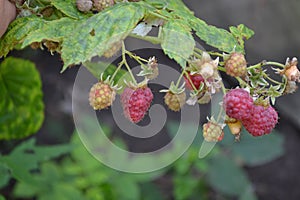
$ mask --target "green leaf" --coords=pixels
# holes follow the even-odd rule
[[[59,0],[51,0],[51,4],[67,16],[72,18],[77,19],[84,18],[84,14],[79,11],[76,6],[76,0],[63,0],[65,1]]]
[[[271,134],[262,136],[260,137],[254,137],[245,131],[242,132],[242,138],[240,142],[233,145],[232,148],[232,152],[234,156],[235,156],[245,164],[249,166],[255,166],[264,164],[269,162],[283,155],[284,153],[283,141],[284,142],[283,136],[276,131],[274,130]]]
[[[42,100],[41,79],[39,73],[36,69],[34,63],[22,59],[14,58],[6,58],[0,65],[0,139],[14,139],[23,138],[37,132],[42,124],[44,117],[44,105]]]
[[[246,189],[250,185],[250,181],[249,181],[245,172],[240,167],[236,165],[236,163],[224,155],[222,155],[215,157],[211,162],[210,169],[208,172],[207,177],[209,184],[216,190],[222,193],[229,195],[241,195]]]
[[[207,44],[220,50],[228,53],[232,52],[234,49],[236,52],[240,52],[243,53],[244,51],[243,47],[239,44],[237,39],[230,33],[226,30],[210,25],[208,25],[202,20],[195,17],[194,17],[189,20],[191,26],[193,30],[195,30],[196,34],[199,38],[207,43]]]
[[[193,195],[193,194],[196,189],[197,183],[198,185],[198,180],[191,174],[186,174],[188,175],[179,176],[175,176],[173,180],[174,186],[174,195],[176,200],[182,200],[189,199],[189,197]]]
[[[0,200],[5,200],[5,197],[0,194]]]
[[[40,173],[34,175],[35,181],[36,179],[37,184],[33,184],[20,182],[17,185],[15,190],[14,195],[18,197],[32,197],[37,196],[38,199],[56,199],[67,200],[71,199],[78,200],[84,199],[79,189],[75,188],[73,184],[70,184],[70,179],[63,180],[64,177],[60,170],[59,166],[54,163],[49,162],[43,164],[40,170]]]
[[[32,177],[29,171],[33,170],[38,168],[38,163],[54,158],[66,153],[70,152],[71,148],[69,145],[65,145],[45,146],[41,147],[35,146],[35,139],[30,139],[17,146],[12,153],[8,155],[3,157],[3,160],[10,169],[13,176],[17,179],[21,181],[29,182],[33,183],[35,182]]]
[[[92,75],[98,79],[99,79],[101,74],[103,73],[103,79],[105,80],[108,76],[112,76],[116,70],[117,68],[116,66],[110,63],[100,62],[90,62],[88,61],[82,64],[92,73]],[[118,83],[118,81],[128,72],[125,70],[120,69],[117,73],[114,79],[114,83]]]
[[[163,200],[163,196],[160,191],[158,187],[154,184],[150,182],[145,182],[139,187],[141,187],[142,199],[143,200]]]
[[[129,177],[131,176],[120,175],[119,177],[112,182],[113,187],[114,187],[118,197],[122,197],[123,200],[137,200],[141,198],[141,193],[138,186],[138,185],[139,184]]]
[[[241,24],[236,27],[232,26],[229,28],[231,32],[235,37],[248,40],[249,39],[254,35],[254,31],[250,29],[246,26],[243,24]]]
[[[94,15],[76,26],[72,32],[71,37],[66,37],[62,45],[62,58],[64,62],[64,71],[69,65],[76,64],[89,60],[94,56],[98,55],[100,56],[115,42],[122,40],[132,31],[139,21],[143,18],[145,13],[145,9],[137,3],[120,3],[116,5],[105,10],[104,11]]]
[[[19,18],[15,20],[10,24],[8,29],[5,34],[1,39],[0,37],[0,57],[5,56],[13,49],[19,44],[21,43],[23,39],[33,31],[38,29],[44,24],[44,20],[42,18],[35,16],[28,16],[30,17],[25,17]]]
[[[245,191],[239,196],[239,200],[257,200],[258,198],[256,196],[254,191],[252,187],[249,187],[245,190],[247,191]]]
[[[5,164],[1,163],[0,164],[0,188],[5,187],[8,183],[11,177],[11,175],[10,175],[8,167]]]
[[[190,28],[181,22],[177,20],[171,20],[166,23],[163,27],[162,34],[162,38],[163,40],[161,44],[165,54],[167,54],[170,58],[175,60],[178,64],[184,68],[186,67],[186,62],[189,57],[193,54],[193,51],[195,46],[195,42],[193,37],[190,31],[191,31]]]
[[[23,43],[21,48],[23,48],[29,45],[34,42],[40,42],[44,40],[48,40],[52,41],[59,42],[63,41],[63,39],[69,36],[73,31],[75,26],[81,21],[71,19],[69,18],[61,18],[61,19],[50,21],[43,21],[42,25],[40,25],[39,29],[37,29],[31,32],[25,39]]]

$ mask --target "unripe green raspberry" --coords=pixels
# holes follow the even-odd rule
[[[211,121],[209,121],[203,125],[203,135],[204,139],[208,142],[217,142],[222,140],[224,136],[224,133],[221,126],[218,124]]]
[[[101,11],[108,7],[112,6],[113,4],[114,6],[114,0],[93,0],[93,5],[96,11]]]
[[[225,65],[226,73],[231,76],[236,77],[243,77],[247,75],[247,63],[243,54],[236,52],[235,52],[231,54],[229,58],[225,61]]]
[[[165,104],[169,107],[169,109],[173,110],[174,111],[179,111],[184,104],[185,104],[186,96],[185,92],[182,92],[178,94],[175,94],[170,91],[169,92],[168,91],[164,97]]]
[[[108,107],[112,105],[112,103],[115,99],[116,92],[114,89],[113,90],[109,84],[105,83],[102,81],[100,81],[92,86],[91,90],[90,88],[89,99],[90,105],[92,106],[94,110],[100,110]]]

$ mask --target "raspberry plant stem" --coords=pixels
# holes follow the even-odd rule
[[[129,34],[129,36],[134,38],[142,40],[147,41],[153,44],[161,44],[162,40],[158,37],[150,36],[142,36],[135,34]]]
[[[275,80],[271,78],[265,73],[263,74],[264,78],[266,78],[270,81],[278,85],[282,85],[282,83]]]
[[[139,56],[136,55],[131,52],[126,50],[126,52],[124,52],[132,58],[136,60],[139,64],[143,65],[145,64],[141,62],[148,62],[148,60],[144,59]]]
[[[176,88],[178,88],[181,80],[184,74],[184,70],[185,71],[184,69],[181,74],[180,75],[180,76],[177,81],[176,86]]]
[[[124,63],[122,60],[118,65],[117,69],[115,71],[112,76],[110,80],[110,85],[112,83],[116,75],[123,65]]]
[[[127,69],[132,79],[132,81],[136,84],[137,84],[136,80],[126,60],[126,51],[124,42],[122,42],[122,60],[121,64],[123,62]]]
[[[277,62],[271,62],[263,61],[255,65],[250,66],[246,69],[248,70],[260,68],[267,65],[272,65],[277,66],[281,68],[285,68],[285,65],[282,64]]]

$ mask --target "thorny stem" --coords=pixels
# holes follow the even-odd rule
[[[209,54],[214,56],[223,57],[223,54],[221,54],[217,52],[208,52]]]
[[[283,84],[271,78],[266,74],[265,73],[262,75],[270,81],[278,85],[282,85]]]
[[[198,53],[195,51],[193,52],[195,53],[193,53],[195,57],[196,57],[200,59],[201,59],[202,56]]]
[[[134,83],[137,84],[137,83],[133,74],[126,60],[126,51],[124,42],[122,42],[122,60],[121,64],[123,62],[127,69]]]
[[[119,64],[117,68],[113,74],[110,80],[110,83],[112,83],[119,70],[120,70],[124,63],[123,59]]]
[[[219,71],[226,72],[226,69],[224,67],[218,66],[218,68],[217,68]]]
[[[250,66],[246,69],[248,70],[260,68],[267,65],[272,65],[277,66],[283,68],[285,68],[285,65],[282,64],[277,62],[271,62],[263,61],[255,65]]]
[[[160,44],[162,42],[160,38],[159,37],[149,36],[142,36],[135,34],[129,34],[129,36],[134,38],[150,42],[154,44]]]
[[[180,75],[180,76],[177,81],[176,86],[176,88],[178,88],[181,80],[185,71],[184,69],[181,74]]]
[[[134,59],[142,65],[145,65],[140,61],[147,62],[149,61],[145,59],[140,57],[141,56],[138,56],[129,51],[125,50],[127,51],[125,53],[130,56],[130,57]]]
[[[243,80],[239,77],[236,77],[237,81],[238,79],[239,85],[244,86],[242,85],[247,86],[249,85]]]

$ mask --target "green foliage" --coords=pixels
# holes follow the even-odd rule
[[[13,139],[22,138],[35,133],[40,127],[44,118],[44,111],[43,113],[44,105],[42,99],[41,81],[40,76],[33,63],[22,59],[12,58],[6,58],[0,65],[0,135],[0,139]]]
[[[34,42],[41,42],[45,40],[53,41],[58,42],[62,42],[65,38],[69,36],[74,29],[75,26],[79,23],[80,23],[80,20],[76,20],[69,18],[60,18],[60,19],[49,21],[44,20],[40,22],[39,28],[30,32],[26,38],[24,40],[22,44],[22,48],[23,48],[29,45]]]
[[[128,199],[132,200],[145,199],[164,199],[161,193],[152,180],[163,173],[167,172],[171,177],[174,189],[173,193],[175,200],[188,199],[208,199],[209,186],[224,197],[237,197],[241,200],[253,200],[257,199],[254,191],[242,164],[249,166],[261,164],[265,163],[282,155],[282,138],[276,133],[272,133],[268,139],[254,139],[247,133],[243,131],[243,143],[237,147],[233,146],[228,142],[233,137],[226,128],[224,141],[217,145],[209,155],[203,159],[198,159],[198,154],[200,145],[203,141],[201,134],[201,130],[199,130],[194,142],[181,158],[176,161],[170,168],[166,168],[158,173],[138,174],[129,174],[116,171],[104,165],[93,157],[86,149],[79,138],[77,133],[74,133],[70,145],[59,145],[48,147],[34,146],[34,139],[29,140],[16,147],[11,154],[0,157],[0,162],[1,186],[5,186],[12,175],[18,181],[14,189],[13,196],[23,198],[52,199],[94,199],[98,200],[111,199]],[[178,127],[178,123],[170,123],[167,127],[171,135],[177,132]],[[48,160],[69,152],[69,156],[64,157],[58,162]],[[122,141],[118,140],[119,146],[126,150],[126,147]],[[104,127],[107,137],[111,137],[110,130]],[[255,146],[255,150],[248,148],[252,147],[254,142],[261,144]],[[109,148],[105,148],[107,155],[111,155]],[[280,149],[274,154],[270,149]],[[249,151],[255,151],[253,156],[249,156]],[[186,123],[186,130],[191,126]],[[176,145],[180,145],[181,141],[177,141]],[[101,148],[106,146],[101,144]]]
[[[162,32],[162,43],[161,45],[166,55],[178,62],[178,64],[184,68],[186,66],[186,62],[191,55],[193,54],[195,43],[194,39],[192,36],[190,28],[184,24],[179,22],[178,20],[169,20],[164,26]]]
[[[198,199],[200,195],[204,200],[207,192],[207,186],[211,187],[216,191],[226,196],[235,196],[242,200],[253,200],[257,199],[254,191],[246,173],[243,168],[243,166],[255,166],[264,164],[279,157],[284,153],[283,144],[283,139],[281,135],[275,131],[267,136],[259,138],[255,138],[243,130],[242,135],[242,139],[240,143],[236,143],[232,146],[233,136],[227,127],[225,130],[224,140],[214,147],[212,151],[205,158],[201,159],[198,158],[199,149],[203,140],[201,127],[194,142],[187,152],[178,160],[174,164],[173,168],[175,171],[173,180],[174,188],[174,193],[175,199]],[[168,126],[169,133],[172,135],[177,132],[178,124],[174,123],[170,123]],[[194,197],[197,192],[201,193],[199,195],[195,198]]]
[[[193,14],[184,4],[181,0],[166,0],[162,1],[152,0],[148,0],[137,2],[130,2],[119,3],[103,11],[96,14],[89,13],[83,14],[76,9],[75,0],[61,1],[57,0],[53,0],[49,6],[54,6],[56,12],[62,13],[49,20],[45,17],[44,19],[36,16],[31,16],[19,18],[11,24],[8,31],[0,41],[0,56],[6,56],[9,51],[18,47],[24,48],[34,42],[42,42],[47,40],[58,42],[62,45],[57,50],[61,55],[64,62],[64,70],[69,66],[90,60],[94,56],[100,56],[116,42],[125,39],[132,31],[141,20],[150,18],[154,20],[159,19],[165,21],[160,35],[149,40],[155,43],[160,43],[164,51],[170,58],[175,60],[183,67],[185,67],[186,60],[192,55],[195,44],[194,39],[191,34],[191,30],[194,30],[197,36],[209,45],[218,49],[221,51],[230,52],[234,50],[244,52],[244,43],[243,39],[248,39],[253,35],[253,31],[242,25],[230,28],[232,33],[214,26],[207,25],[203,20],[196,18]],[[138,38],[148,40],[142,36]],[[38,5],[42,7],[46,5]]]
[[[102,73],[102,75],[103,80],[104,80],[108,77],[111,77],[117,69],[118,68],[114,65],[109,63],[101,62],[90,62],[88,61],[82,64],[90,71],[90,72],[93,76],[98,78],[99,80]],[[125,87],[127,81],[127,83],[131,81],[131,78],[129,74],[126,70],[120,69],[116,74],[113,81],[114,81],[114,84],[118,84],[118,87],[122,87],[121,89],[116,92],[121,93]]]
[[[0,157],[1,181],[0,187],[4,187],[7,184],[11,177],[13,177],[19,181],[26,182],[34,185],[36,182],[31,176],[30,171],[39,169],[39,163],[55,158],[70,151],[71,147],[68,145],[43,146],[35,146],[35,139],[31,139],[26,141],[25,141],[16,147],[9,155],[5,155]]]
[[[236,27],[232,26],[229,28],[231,33],[232,33],[232,34],[238,41],[240,45],[244,48],[244,42],[245,38],[247,40],[251,38],[254,34],[254,31],[250,29],[243,24],[241,24]]]
[[[25,37],[30,33],[35,30],[39,30],[43,24],[44,20],[43,19],[36,16],[27,16],[29,17],[25,17],[19,18],[15,20],[10,24],[6,33],[0,40],[0,57],[5,56],[12,50],[21,44]]]
[[[7,164],[1,163],[0,164],[0,188],[5,187],[10,179],[11,178],[10,175],[9,168],[5,165]]]
[[[148,182],[153,179],[153,175],[149,174],[141,175],[133,175],[116,171],[105,166],[95,159],[85,148],[78,137],[77,132],[73,136],[71,143],[73,147],[70,157],[66,157],[61,161],[59,165],[54,162],[49,162],[43,163],[40,172],[34,173],[33,176],[34,183],[26,181],[18,182],[13,193],[17,197],[23,197],[30,198],[37,197],[37,199],[97,199],[101,200],[108,199],[112,200],[121,198],[125,200],[139,199],[143,196],[140,187],[140,182]]]
[[[75,3],[74,5],[74,0],[63,0],[65,1],[57,0],[51,0],[51,4],[56,8],[62,12],[62,13],[71,18],[78,19],[84,18],[85,16],[84,14],[77,10]]]
[[[284,141],[283,136],[281,135],[275,130],[270,134],[263,137],[255,138],[253,137],[244,130],[242,134],[242,140],[238,143],[232,146],[232,152],[235,157],[246,165],[249,166],[255,166],[265,164],[283,155],[284,151],[283,143]]]
[[[210,164],[210,168],[207,175],[208,181],[213,188],[225,194],[232,195],[239,195],[245,191],[248,185],[250,185],[250,181],[249,181],[245,172],[239,166],[226,156],[222,155],[222,156],[215,157],[211,162]]]
[[[207,44],[220,50],[229,53],[235,50],[237,52],[244,52],[244,48],[238,42],[234,36],[227,31],[223,29],[218,28],[214,26],[208,25],[202,20],[197,18],[194,18],[190,20],[190,22],[192,29],[196,31],[196,35],[201,39],[207,43]]]
[[[72,37],[65,38],[63,43],[62,56],[65,65],[64,69],[68,66],[72,64],[77,64],[83,61],[88,60],[94,56],[99,55],[101,56],[114,42],[122,40],[130,33],[139,21],[144,17],[145,11],[143,7],[139,6],[139,4],[119,4],[104,11],[94,15],[88,19],[78,24],[72,32]]]

